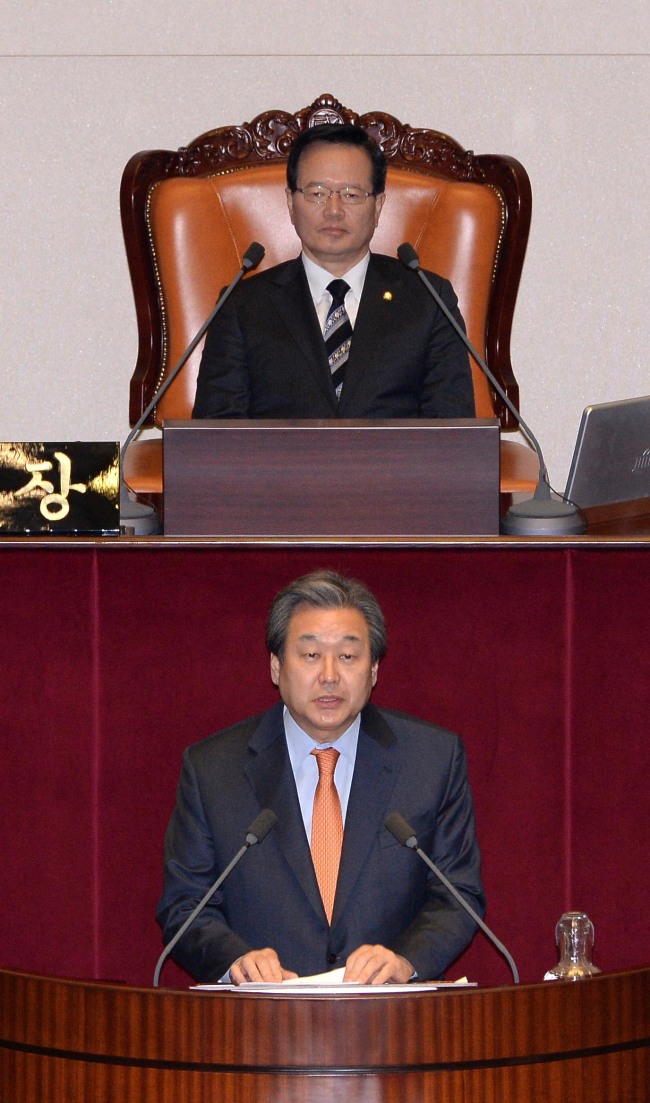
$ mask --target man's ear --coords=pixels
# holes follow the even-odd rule
[[[271,653],[270,660],[270,668],[271,678],[276,687],[279,683],[280,671],[281,664],[277,655]]]
[[[293,194],[289,187],[285,188],[285,192],[289,214],[290,219],[292,223],[294,223],[293,210]]]
[[[378,225],[380,216],[384,203],[386,196],[384,192],[376,196],[375,209],[375,226]]]

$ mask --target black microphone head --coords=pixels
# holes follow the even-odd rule
[[[242,267],[247,271],[257,266],[261,261],[265,253],[265,249],[259,242],[252,242],[249,246],[244,255],[242,261]]]
[[[418,270],[420,266],[419,258],[413,246],[410,243],[406,242],[398,247],[397,252],[398,257],[405,266],[413,270]]]
[[[400,845],[415,848],[417,847],[417,838],[412,828],[399,813],[392,813],[385,819],[385,826],[389,832],[393,835]]]
[[[246,836],[246,843],[250,846],[262,842],[277,822],[277,816],[272,810],[267,808],[262,810],[255,819],[251,825]]]

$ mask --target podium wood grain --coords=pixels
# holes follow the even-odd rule
[[[341,419],[327,421],[225,420],[210,421],[167,421],[163,433],[165,499],[164,524],[166,536],[292,537],[296,538],[467,535],[497,536],[499,529],[499,431],[497,419],[413,420],[364,421]]]
[[[573,984],[558,982],[526,986],[372,996],[255,995],[143,989],[0,970],[0,1084],[3,1103],[313,1103],[507,1103],[644,1103],[650,1081],[650,968],[642,968]]]

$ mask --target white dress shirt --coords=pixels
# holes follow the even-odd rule
[[[336,277],[315,263],[303,253],[302,258],[310,290],[318,316],[322,332],[323,332],[332,301],[332,296],[327,290],[328,284]],[[353,329],[355,324],[370,257],[370,251],[366,256],[341,277],[349,284],[350,290],[346,293],[345,307]]]

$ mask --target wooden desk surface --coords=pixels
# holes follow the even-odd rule
[[[646,1099],[650,1073],[650,967],[599,976],[579,983],[564,982],[428,993],[363,995],[248,995],[241,993],[201,993],[127,987],[0,971],[0,1081],[3,1103],[84,1103],[97,1099],[169,1103],[375,1103],[524,1103],[641,1103]]]

